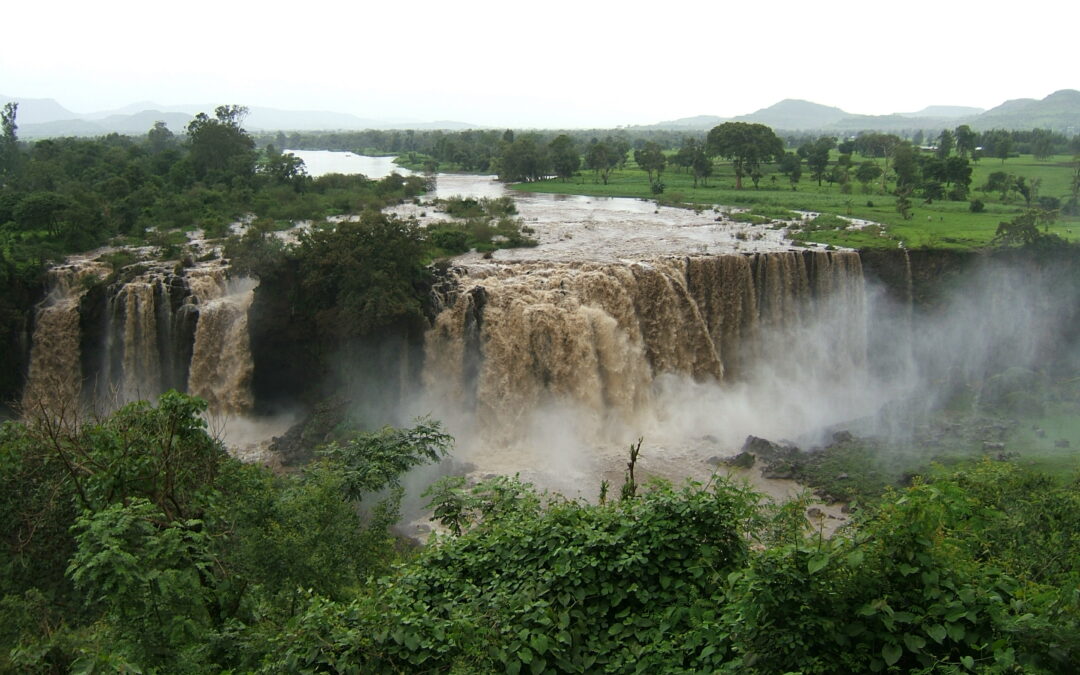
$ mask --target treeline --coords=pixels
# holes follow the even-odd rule
[[[169,392],[156,405],[132,404],[105,420],[62,424],[43,418],[0,428],[0,670],[15,672],[326,672],[330,673],[493,672],[837,673],[841,672],[1068,673],[1080,662],[1080,484],[1063,485],[1007,462],[986,461],[913,483],[857,510],[851,526],[826,539],[808,519],[806,500],[765,507],[757,494],[717,477],[708,486],[626,482],[616,495],[603,483],[596,504],[540,493],[516,479],[497,477],[472,485],[453,475],[436,482],[426,494],[445,532],[417,551],[392,535],[405,471],[445,457],[453,441],[434,423],[420,419],[413,428],[363,432],[339,426],[304,470],[284,476],[233,460],[207,432],[200,401]]]

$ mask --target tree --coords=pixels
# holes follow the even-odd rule
[[[688,169],[692,167],[695,155],[702,144],[696,139],[691,137],[686,137],[676,154],[672,157],[671,162],[675,165],[684,169]]]
[[[0,113],[0,187],[6,184],[17,169],[19,158],[16,117],[17,117],[18,102],[7,102]]]
[[[267,147],[268,155],[259,168],[259,172],[267,176],[275,183],[281,185],[288,185],[298,192],[304,190],[310,179],[307,173],[305,163],[292,153],[270,152],[275,147],[271,145]]]
[[[742,189],[742,176],[755,173],[762,163],[770,162],[784,153],[783,142],[770,127],[762,124],[739,122],[727,122],[713,128],[708,134],[706,142],[706,150],[709,157],[718,156],[731,160],[736,178],[736,189]]]
[[[982,139],[982,144],[988,154],[993,157],[1000,158],[1003,164],[1010,155],[1013,148],[1013,138],[1012,133],[1006,130],[997,129],[984,133]]]
[[[175,144],[175,137],[171,130],[169,130],[165,122],[157,120],[147,134],[147,140],[152,153],[159,153],[171,147]]]
[[[1057,212],[1050,212],[1039,209],[1030,209],[1008,222],[1000,222],[992,242],[1003,246],[1016,245],[1029,245],[1046,242],[1061,242],[1062,240],[1056,235],[1048,233],[1048,226],[1054,222]],[[1040,226],[1044,227],[1044,232],[1039,231]]]
[[[550,172],[550,161],[547,151],[547,147],[539,143],[537,138],[533,135],[523,135],[509,143],[504,143],[499,163],[499,179],[506,182],[533,181],[543,179]]]
[[[836,138],[824,136],[819,138],[813,143],[809,145],[807,153],[805,157],[807,166],[810,171],[812,178],[816,180],[819,187],[828,169],[830,151],[836,147]]]
[[[800,179],[802,171],[801,164],[801,160],[797,153],[788,152],[780,157],[778,165],[779,172],[788,177],[793,191],[797,190],[797,184]]]
[[[938,158],[944,159],[949,157],[955,145],[955,138],[949,130],[945,129],[940,133],[938,140],[938,148],[936,154]]]
[[[549,143],[548,152],[551,162],[552,168],[557,176],[565,180],[574,175],[580,167],[581,159],[574,141],[567,134],[560,134]]]
[[[699,146],[694,156],[691,168],[694,178],[694,187],[696,188],[700,179],[703,184],[707,184],[708,177],[712,175],[714,168],[712,160],[706,154],[703,147]]]
[[[597,178],[607,185],[610,174],[618,164],[619,160],[616,150],[603,141],[594,140],[587,150],[585,156],[585,167],[594,171]]]
[[[73,205],[70,199],[58,193],[49,191],[32,192],[22,199],[15,207],[14,214],[15,221],[22,230],[44,230],[52,237],[57,237],[61,233],[64,216]]]
[[[897,145],[893,152],[894,158],[894,170],[896,174],[897,182],[897,190],[904,189],[914,186],[918,179],[919,168],[914,149],[909,143],[902,143]]]
[[[659,182],[662,173],[667,163],[667,159],[658,143],[649,141],[645,144],[643,148],[634,152],[634,159],[638,166],[646,171],[650,185],[654,185]]]
[[[969,126],[965,124],[957,127],[955,131],[955,147],[960,156],[965,158],[974,152],[977,146],[978,136]]]
[[[855,174],[855,178],[862,184],[864,193],[870,192],[870,184],[883,174],[881,167],[871,160],[868,160],[861,163],[856,169]]]
[[[204,113],[197,114],[187,128],[190,146],[190,155],[196,179],[214,183],[223,183],[230,186],[236,181],[250,177],[254,174],[256,161],[255,142],[240,125],[248,112],[246,107],[234,105],[224,105],[215,109],[215,117],[211,118]]]
[[[1041,129],[1035,129],[1032,133],[1032,139],[1031,148],[1033,156],[1037,159],[1042,160],[1048,159],[1054,154],[1055,146],[1055,141],[1054,136],[1050,131]]]

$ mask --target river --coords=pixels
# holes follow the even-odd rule
[[[478,199],[508,196],[513,197],[523,224],[534,231],[530,235],[541,243],[537,248],[500,250],[493,254],[493,259],[502,262],[531,260],[612,262],[668,255],[742,253],[794,250],[782,225],[752,225],[731,220],[723,209],[697,211],[658,205],[652,200],[522,192],[510,189],[491,175],[451,174],[440,173],[434,176],[435,187],[420,204],[406,204],[391,210],[398,215],[416,217],[424,226],[447,218],[432,201],[456,196]],[[371,178],[381,178],[395,171],[404,175],[412,172],[393,164],[393,157],[369,157],[346,152],[318,151],[289,151],[305,161],[310,175],[317,176],[332,172],[361,173]],[[477,263],[481,255],[473,253],[460,257],[462,263]]]

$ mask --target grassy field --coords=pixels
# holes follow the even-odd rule
[[[853,182],[850,194],[843,194],[838,185],[817,184],[809,179],[806,171],[796,191],[792,191],[786,177],[778,174],[766,175],[757,190],[744,178],[744,190],[734,190],[735,179],[729,163],[717,164],[717,174],[710,178],[708,186],[694,187],[692,176],[669,167],[661,176],[666,189],[660,199],[667,203],[717,205],[736,207],[782,207],[787,209],[828,213],[872,221],[884,225],[883,231],[854,229],[817,231],[807,236],[809,240],[854,248],[895,247],[901,244],[908,248],[976,248],[988,245],[1000,222],[1010,220],[1027,209],[1022,199],[1002,204],[998,194],[979,191],[991,172],[1002,171],[1031,180],[1041,178],[1040,195],[1067,199],[1075,164],[1071,157],[1061,156],[1038,162],[1029,155],[1006,160],[983,159],[974,165],[970,199],[978,199],[985,203],[985,212],[971,213],[968,201],[958,202],[938,200],[926,205],[920,197],[912,197],[911,219],[904,219],[896,208],[896,197],[881,190],[880,184],[872,184],[870,193],[864,193],[861,183]],[[595,181],[592,172],[582,170],[580,175],[567,181],[551,180],[513,185],[514,189],[537,192],[629,197],[654,199],[646,174],[630,161],[625,169],[612,172],[607,186]],[[1080,238],[1080,217],[1061,217],[1049,230],[1071,241]]]

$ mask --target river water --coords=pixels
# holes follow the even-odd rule
[[[434,189],[418,204],[407,204],[391,209],[397,215],[415,217],[424,225],[448,219],[433,202],[456,196],[478,199],[509,196],[514,199],[522,221],[540,245],[536,248],[498,250],[489,259],[498,262],[524,261],[613,262],[645,259],[671,255],[706,255],[794,250],[781,223],[765,226],[737,222],[727,218],[725,209],[696,210],[659,206],[652,200],[522,192],[510,189],[493,176],[461,174],[436,174]],[[408,175],[412,172],[393,164],[393,157],[372,157],[343,152],[319,151],[289,151],[305,161],[309,175],[318,176],[333,172],[363,174],[371,178],[380,178],[395,172]],[[457,259],[464,264],[481,263],[481,256],[473,252]]]

